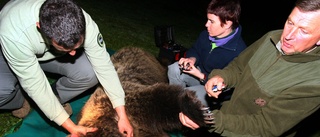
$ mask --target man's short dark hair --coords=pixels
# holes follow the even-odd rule
[[[320,1],[318,0],[297,0],[295,4],[297,8],[298,7],[301,11],[307,12],[311,12],[320,10]]]
[[[40,9],[39,19],[40,25],[40,30],[44,35],[45,36],[50,39],[54,39],[57,43],[58,45],[62,46],[67,49],[70,49],[74,47],[76,43],[78,43],[82,36],[84,39],[85,31],[85,19],[81,7],[76,4],[73,0],[46,0],[43,4]]]

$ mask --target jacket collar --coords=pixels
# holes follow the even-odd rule
[[[240,24],[237,29],[239,30],[236,32],[235,33],[232,39],[231,39],[223,45],[221,46],[220,47],[234,51],[236,51],[238,46],[238,42],[240,38],[241,39],[242,28]]]

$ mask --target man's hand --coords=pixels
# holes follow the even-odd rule
[[[118,124],[119,131],[125,135],[127,137],[133,137],[133,129],[128,119],[126,118],[124,119],[119,119]]]
[[[198,125],[186,116],[181,112],[180,111],[179,116],[180,122],[185,126],[190,128],[194,130],[200,127],[198,126],[200,125]]]
[[[179,59],[178,64],[186,70],[189,70],[189,66],[194,66],[196,61],[196,58],[192,57],[188,58],[180,58],[180,61]]]
[[[225,86],[226,88],[226,85],[224,83],[224,79],[222,77],[218,76],[213,76],[215,77],[210,78],[205,85],[205,88],[207,93],[209,97],[213,97],[218,98],[219,95],[222,91]],[[217,91],[214,92],[213,90],[214,86],[217,86]]]
[[[198,69],[194,66],[195,64],[196,59],[192,57],[188,58],[181,58],[178,63],[181,71],[181,73],[181,75],[183,71],[183,73],[187,73],[199,78],[200,79],[202,79],[204,77],[200,70]]]
[[[81,137],[87,135],[87,133],[92,132],[94,132],[98,129],[96,128],[92,128],[81,126],[76,126],[75,130],[74,128],[75,132],[76,133],[73,133],[69,136],[72,137]]]
[[[188,64],[187,69],[181,69],[182,72],[190,74],[199,78],[203,78],[203,75],[199,69],[198,69],[193,65],[189,65]]]
[[[118,106],[120,107],[116,107],[115,109],[118,115],[119,119],[118,124],[119,132],[124,134],[127,137],[133,137],[133,128],[130,123],[125,111],[125,107],[123,106]]]
[[[70,118],[69,118],[62,124],[62,128],[63,127],[67,130],[68,130],[71,135],[69,136],[74,137],[79,137],[84,136],[88,133],[91,132],[95,132],[98,128],[87,127],[76,125],[72,122]]]

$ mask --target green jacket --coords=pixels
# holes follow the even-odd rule
[[[291,129],[307,117],[316,111],[320,106],[320,47],[308,53],[298,53],[291,55],[282,55],[276,47],[283,30],[276,30],[268,33],[251,45],[226,67],[222,70],[213,70],[209,76],[210,78],[215,75],[219,75],[224,78],[225,83],[230,87],[236,87],[230,100],[223,103],[220,110],[214,110],[216,124],[212,126],[212,130],[225,136],[262,136],[266,137],[291,135],[297,132]]]

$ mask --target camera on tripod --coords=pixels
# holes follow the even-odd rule
[[[154,28],[154,32],[155,42],[156,46],[160,48],[160,50],[158,56],[158,60],[164,65],[169,65],[179,60],[180,58],[185,57],[185,55],[187,50],[188,49],[181,45],[182,44],[175,43],[174,36],[174,27],[170,25],[169,26],[165,25],[167,26],[157,26]]]

